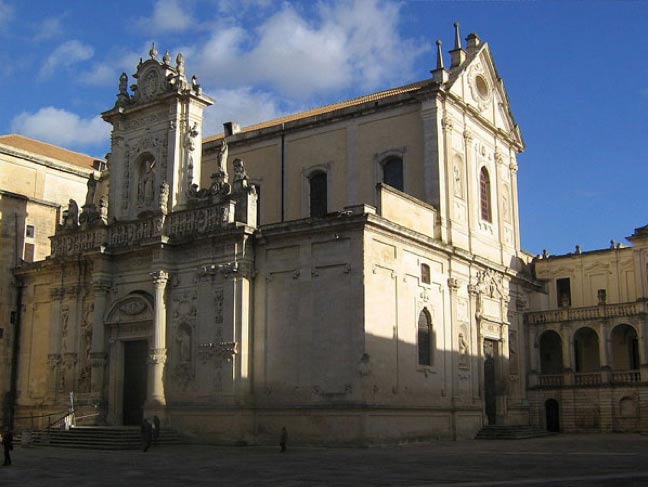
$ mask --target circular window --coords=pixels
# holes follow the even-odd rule
[[[479,96],[484,99],[488,99],[490,94],[490,88],[487,82],[483,76],[479,75],[475,79],[475,83]]]

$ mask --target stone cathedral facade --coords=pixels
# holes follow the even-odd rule
[[[536,378],[537,342],[526,333],[525,312],[551,307],[543,283],[532,275],[531,256],[520,249],[516,157],[525,147],[488,45],[471,33],[463,46],[456,26],[455,43],[447,69],[439,44],[437,64],[430,79],[242,129],[230,122],[221,135],[202,138],[203,110],[215,102],[185,73],[183,56],[159,55],[155,48],[138,66],[131,87],[126,73],[120,79],[116,105],[101,115],[113,128],[108,167],[98,180],[90,178],[85,201],[71,201],[53,238],[50,257],[16,269],[22,285],[21,335],[16,392],[16,416],[47,414],[65,409],[73,392],[78,416],[88,416],[85,424],[130,425],[156,414],[167,425],[206,441],[274,442],[282,425],[287,427],[294,442],[355,444],[428,438],[470,438],[485,424],[544,424],[544,396]]]

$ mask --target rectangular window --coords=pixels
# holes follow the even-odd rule
[[[557,307],[571,307],[571,299],[570,278],[561,278],[556,280],[557,302]]]
[[[25,233],[25,237],[27,238],[31,238],[31,239],[35,238],[35,229],[34,225],[26,225]]]
[[[35,253],[35,244],[25,243],[24,246],[24,253],[23,260],[26,262],[32,262],[34,261]]]
[[[4,334],[4,328],[0,328],[0,339],[3,338]]]

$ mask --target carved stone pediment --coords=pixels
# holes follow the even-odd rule
[[[141,296],[136,295],[134,296],[130,296],[116,303],[108,315],[106,322],[109,323],[134,322],[149,321],[153,319],[153,311],[152,306],[148,300]]]

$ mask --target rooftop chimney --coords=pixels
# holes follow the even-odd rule
[[[478,47],[481,43],[481,41],[479,37],[476,33],[470,33],[467,37],[466,39],[468,48],[474,48]]]
[[[238,123],[234,122],[227,122],[223,124],[225,137],[227,137],[236,134],[240,132],[240,127]]]

